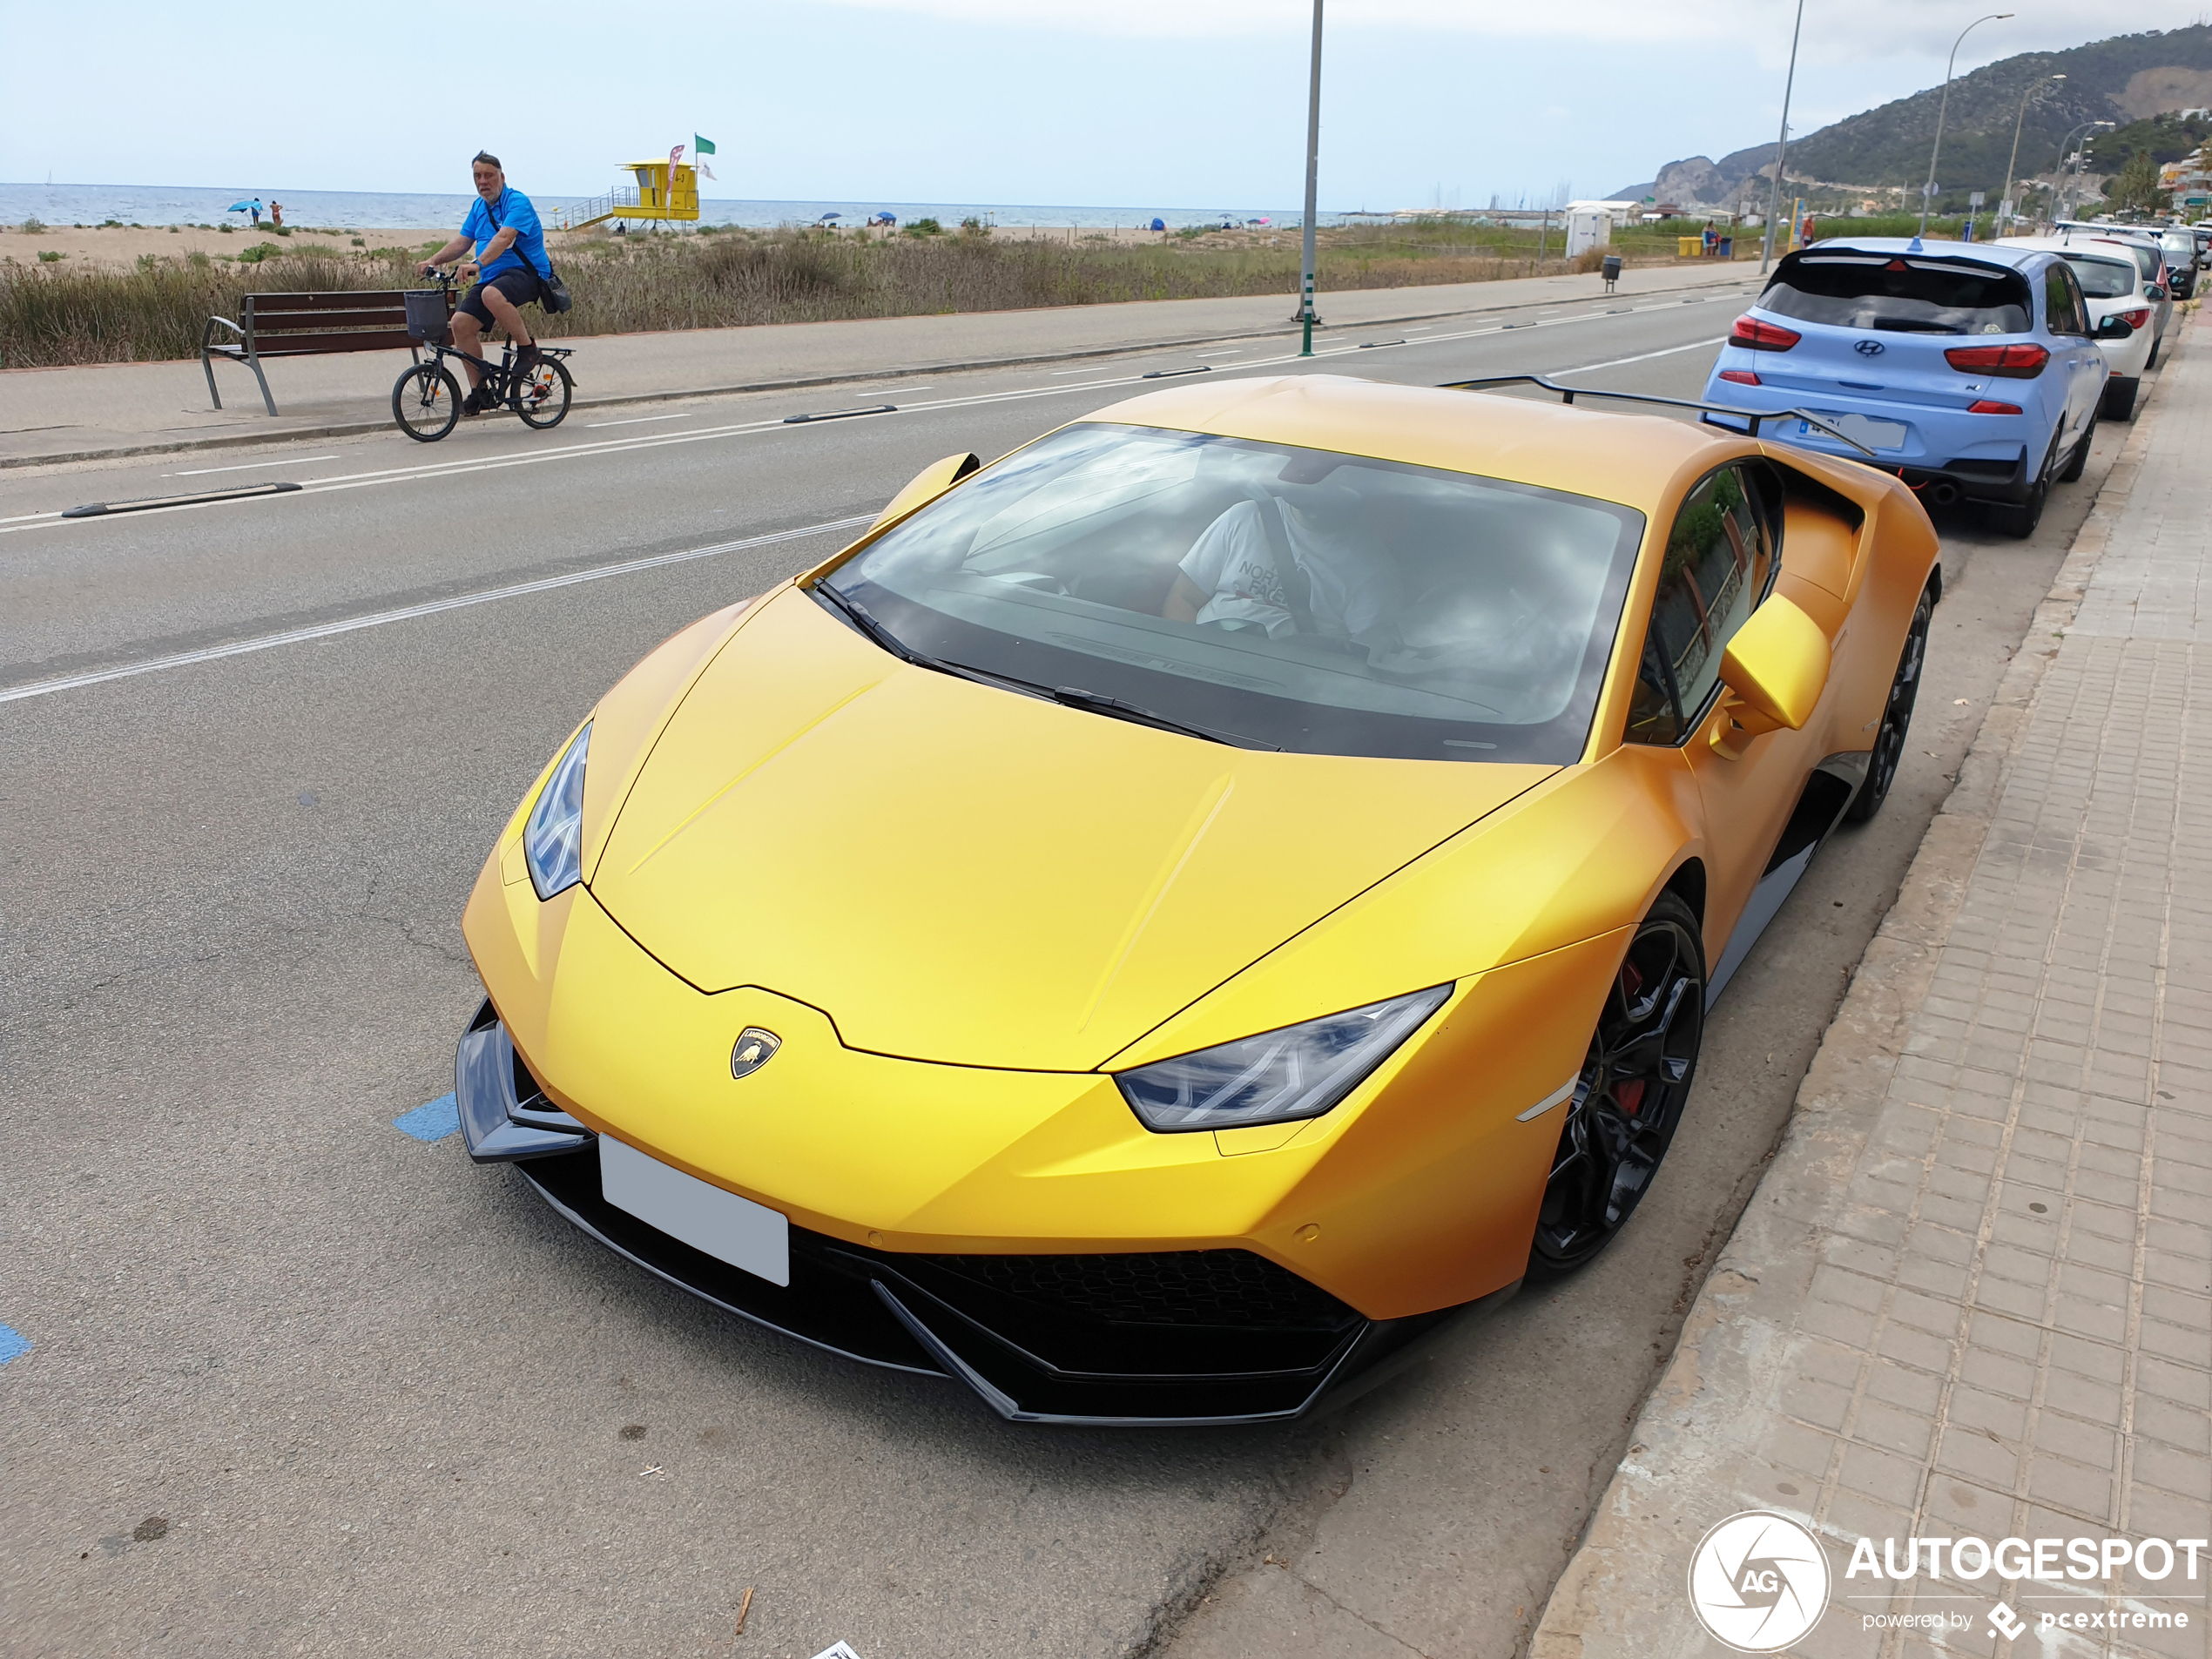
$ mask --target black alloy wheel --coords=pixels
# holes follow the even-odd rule
[[[564,366],[556,359],[539,358],[520,374],[512,405],[524,423],[535,428],[546,429],[558,425],[569,412],[573,393],[573,382]]]
[[[460,417],[462,395],[453,374],[435,363],[421,363],[402,373],[393,389],[392,401],[393,416],[401,430],[412,438],[426,442],[437,441],[450,432]]]
[[[2024,540],[2031,536],[2038,528],[2048,498],[2057,448],[2058,435],[2054,433],[2052,446],[2025,500],[2019,503],[1989,503],[1986,509],[1986,521],[1995,531]]]
[[[1911,623],[1869,760],[1867,773],[1844,815],[1848,821],[1861,824],[1871,819],[1885,802],[1898,772],[1919,690],[1935,597],[1932,584],[1923,590]]]
[[[1532,1279],[1558,1278],[1589,1261],[1621,1231],[1651,1183],[1673,1137],[1693,1082],[1702,1032],[1706,974],[1697,919],[1681,898],[1662,894],[1635,933],[1611,984],[1581,1072],[1576,1080],[1541,1205],[1528,1264]]]

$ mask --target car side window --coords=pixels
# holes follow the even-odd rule
[[[1729,641],[1769,592],[1778,564],[1774,524],[1777,502],[1770,480],[1739,462],[1722,468],[1700,482],[1683,501],[1669,536],[1642,653],[1625,734],[1629,742],[1665,745],[1681,742],[1702,714],[1717,687],[1722,656]]]
[[[2083,334],[2089,333],[2086,308],[2070,269],[2061,261],[2054,261],[2045,272],[2047,325],[2053,334]]]

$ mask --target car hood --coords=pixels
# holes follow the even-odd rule
[[[997,1068],[1089,1070],[1335,907],[1558,770],[1554,766],[1413,761],[1255,752],[1185,738],[906,665],[859,636],[795,590],[751,616],[691,687],[641,767],[587,880],[595,897],[639,945],[703,992],[755,986],[811,1004],[830,1016],[846,1046],[894,1056]],[[1333,1009],[1285,1009],[1283,1023]]]

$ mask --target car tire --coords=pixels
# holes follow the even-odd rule
[[[1672,1140],[1693,1083],[1701,1037],[1707,974],[1698,919],[1679,895],[1663,893],[1636,929],[1613,977],[1561,1128],[1532,1241],[1527,1278],[1540,1283],[1563,1278],[1594,1258],[1625,1225],[1649,1185]]]
[[[1844,813],[1846,822],[1865,823],[1880,810],[1893,784],[1898,768],[1919,686],[1936,592],[1932,583],[1922,593],[1911,622],[1870,756],[1867,772]]]
[[[2058,473],[2058,482],[2078,482],[2083,475],[2093,442],[2099,418],[2097,412],[2093,410],[2076,444],[2071,451],[2066,467]]]
[[[2018,539],[2026,539],[2033,536],[2040,523],[2048,496],[2049,477],[2047,470],[2033,485],[2027,499],[2020,503],[1988,503],[1986,509],[1986,522],[1992,529]]]
[[[2101,415],[2102,418],[2121,422],[2131,421],[2134,416],[2141,381],[2134,376],[2123,379],[2116,378],[2108,382],[2101,401]]]

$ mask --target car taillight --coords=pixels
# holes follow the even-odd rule
[[[1724,369],[1718,372],[1718,378],[1724,381],[1751,386],[1759,386],[1762,382],[1759,376],[1754,372],[1738,369]]]
[[[2142,307],[2114,314],[2127,322],[2131,329],[2139,329],[2149,320],[2151,314],[2149,308]]]
[[[1730,343],[1750,350],[1787,351],[1798,343],[1802,337],[1799,333],[1746,315],[1738,318],[1733,327]]]
[[[2017,415],[2023,413],[2020,407],[2009,403],[1990,400],[1979,400],[1970,405],[1966,412],[1980,415]]]
[[[2012,344],[1949,348],[1944,353],[1950,366],[1959,372],[1982,374],[2000,378],[2034,378],[2040,374],[2049,360],[2050,352],[2040,344]]]

